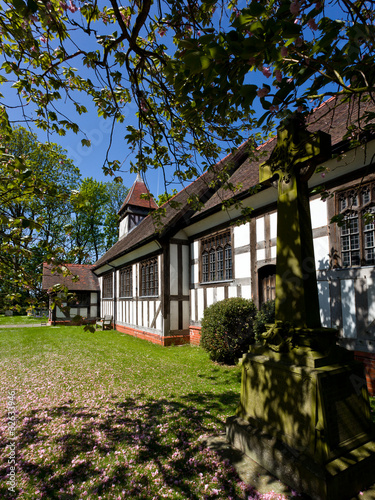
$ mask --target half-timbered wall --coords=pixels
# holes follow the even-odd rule
[[[230,280],[225,274],[222,280],[212,281],[204,281],[204,269],[201,268],[205,265],[204,257],[204,250],[201,245],[207,240],[207,235],[197,238],[190,242],[190,326],[199,326],[204,313],[204,309],[216,302],[231,297],[238,297],[251,298],[251,282],[250,237],[250,225],[248,222],[242,225],[228,228],[214,233],[220,235],[230,231],[231,235],[232,272]]]
[[[138,336],[147,338],[147,334],[150,334],[151,338],[163,336],[163,321],[161,311],[161,277],[162,255],[157,255],[122,267],[116,270],[116,328],[127,333],[132,333]],[[129,283],[129,279],[131,279],[131,291],[128,289]]]
[[[181,337],[184,341],[188,342],[189,338],[189,245],[187,239],[173,238],[169,245],[169,267],[166,261],[166,264],[169,268],[169,277],[167,277],[167,287],[169,282],[169,289],[165,297],[167,318],[169,312],[169,335]]]
[[[95,320],[98,316],[99,312],[99,297],[98,292],[86,292],[82,291],[76,292],[77,298],[77,303],[71,304],[70,308],[69,313],[64,313],[57,305],[50,316],[50,321],[68,321],[76,316],[81,316],[83,319],[83,321],[91,321]],[[66,306],[66,301],[61,305]]]

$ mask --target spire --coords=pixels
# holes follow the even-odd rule
[[[153,198],[147,199],[142,198],[141,195],[145,194],[149,194],[149,192],[139,173],[138,172],[136,179],[131,188],[121,208],[118,213],[120,217],[119,236],[121,238],[125,236],[135,227],[141,222],[141,220],[158,207]]]

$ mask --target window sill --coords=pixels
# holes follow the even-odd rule
[[[201,282],[198,284],[203,285],[210,285],[226,283],[232,283],[234,281],[233,277],[232,279],[224,280],[215,281]]]

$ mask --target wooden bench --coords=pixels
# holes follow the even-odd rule
[[[96,324],[95,326],[97,330],[100,326],[104,331],[107,326],[110,330],[112,327],[112,320],[113,316],[111,315],[105,315],[104,318],[99,318],[96,320]]]

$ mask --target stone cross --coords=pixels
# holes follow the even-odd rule
[[[303,118],[298,114],[282,123],[277,132],[277,143],[268,160],[260,166],[260,183],[267,180],[274,181],[278,180],[278,205],[277,244],[275,321],[291,322],[295,328],[321,328],[311,221],[309,202],[308,180],[313,173],[317,165],[329,157],[331,149],[331,140],[329,135],[322,132],[310,133],[306,130]]]

